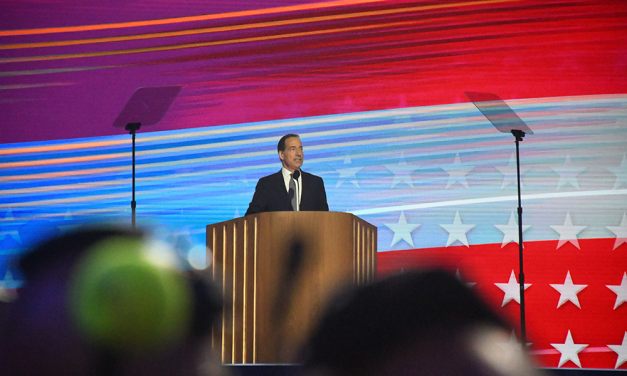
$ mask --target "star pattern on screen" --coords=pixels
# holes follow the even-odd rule
[[[397,223],[384,223],[388,228],[394,232],[394,235],[390,247],[393,247],[402,240],[406,242],[413,247],[414,243],[412,237],[412,232],[417,229],[422,225],[418,224],[412,224],[407,222],[404,212],[401,212]]]
[[[616,179],[613,188],[616,189],[624,185],[627,185],[627,155],[623,154],[619,167],[607,167],[607,169],[615,175]]]
[[[581,189],[580,188],[577,176],[587,169],[583,167],[574,166],[571,161],[570,155],[567,155],[565,161],[563,165],[558,167],[551,167],[551,169],[559,175],[559,179],[556,188],[558,190],[568,184],[572,186],[577,189]]]
[[[615,234],[616,238],[613,249],[617,248],[622,244],[627,242],[627,213],[623,213],[623,217],[619,226],[606,226],[606,228]]]
[[[400,183],[406,183],[409,187],[414,188],[414,184],[412,179],[411,174],[420,167],[416,165],[411,165],[406,162],[404,153],[402,154],[398,164],[385,164],[385,167],[389,170],[394,174],[393,180],[390,188],[394,188],[396,186]]]
[[[348,182],[352,183],[352,185],[359,189],[359,182],[356,174],[364,167],[352,166],[352,162],[350,156],[346,156],[343,163],[344,167],[340,168],[336,168],[336,170],[339,174],[339,176],[336,184],[336,188],[340,187],[343,183]]]
[[[503,239],[501,249],[511,242],[519,244],[519,227],[517,221],[516,216],[514,212],[512,212],[509,219],[508,223],[505,225],[501,225],[495,224],[494,226],[502,232],[503,232]],[[531,227],[531,225],[523,225],[522,227],[523,233]],[[524,244],[524,237],[523,242]]]
[[[467,174],[474,169],[474,166],[467,165],[462,163],[460,157],[458,152],[452,164],[442,165],[441,168],[445,170],[449,175],[446,187],[447,189],[457,183],[458,183],[466,188],[470,188],[469,187],[466,177]]]
[[[468,247],[469,243],[466,234],[476,226],[473,224],[463,224],[458,210],[453,220],[453,224],[439,224],[443,229],[449,233],[448,238],[446,244],[447,247],[453,244],[457,241]]]
[[[617,360],[615,365],[615,369],[619,367],[626,362],[627,362],[627,331],[626,331],[623,338],[622,343],[619,345],[608,344],[607,346],[613,351],[617,354]]]
[[[559,234],[559,240],[557,246],[558,249],[567,243],[572,243],[575,247],[580,248],[577,236],[580,232],[584,230],[587,226],[574,226],[571,219],[570,212],[567,212],[563,225],[551,225],[550,227]]]
[[[579,308],[581,308],[577,295],[580,292],[588,285],[575,285],[572,280],[570,272],[568,270],[565,280],[563,284],[551,284],[551,286],[560,293],[560,297],[557,306],[559,308],[565,303],[570,301],[574,304]]]
[[[494,166],[503,176],[503,180],[501,186],[501,190],[511,184],[517,185],[518,179],[517,162],[515,153],[512,153],[509,160],[507,166]],[[523,165],[524,166],[520,166],[521,186],[521,190],[524,190],[524,185],[522,179],[526,171],[529,169]]]
[[[512,301],[512,300],[520,304],[520,285],[516,278],[515,272],[512,269],[509,279],[507,283],[493,283],[504,292],[503,300],[501,305],[502,307]],[[526,290],[532,285],[526,283],[524,285],[524,290]]]
[[[570,330],[569,329],[564,343],[551,343],[551,345],[561,353],[558,367],[560,367],[566,363],[567,361],[571,361],[581,368],[581,363],[578,354],[589,345],[587,344],[575,344]]]

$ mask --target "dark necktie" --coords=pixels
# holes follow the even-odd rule
[[[294,211],[298,211],[298,205],[297,201],[296,186],[293,174],[291,174],[289,185],[289,188],[291,200],[291,204]]]

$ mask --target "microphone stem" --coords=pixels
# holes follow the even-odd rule
[[[298,180],[299,179],[295,179],[297,185],[295,195],[296,193],[296,202],[298,211],[300,211],[299,194],[299,190],[300,186]]]

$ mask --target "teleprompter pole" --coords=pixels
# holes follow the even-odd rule
[[[525,136],[534,133],[516,113],[510,108],[508,104],[497,95],[493,93],[471,92],[464,92],[467,97],[477,108],[493,125],[500,132],[513,134],[515,138],[518,191],[518,206],[517,210],[518,214],[519,252],[519,276],[521,341],[524,349],[526,345],[525,298],[524,294],[525,288],[525,283],[523,261],[523,232],[522,215],[523,211],[521,201],[521,184],[520,161],[519,144]]]
[[[522,215],[523,211],[521,203],[521,181],[520,167],[519,146],[519,142],[522,142],[526,132],[519,130],[512,130],[511,132],[515,138],[516,149],[517,171],[518,195],[518,206],[517,210],[518,214],[519,251],[519,278],[520,300],[520,312],[521,334],[521,342],[524,349],[526,346],[526,324],[525,317],[524,278],[523,255],[523,234]]]
[[[113,124],[114,127],[125,128],[132,136],[132,199],[131,203],[132,215],[132,228],[136,229],[136,212],[135,189],[135,151],[136,133],[142,125],[145,127],[157,124],[164,116],[166,112],[177,96],[182,86],[162,86],[158,87],[143,87],[137,88],[116,119]]]
[[[132,199],[131,203],[132,215],[132,229],[135,230],[136,228],[136,212],[135,189],[135,149],[136,131],[140,129],[141,123],[128,123],[125,128],[132,136]]]

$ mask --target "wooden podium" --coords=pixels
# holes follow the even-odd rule
[[[222,288],[224,308],[222,322],[214,326],[212,346],[224,364],[271,363],[296,363],[298,352],[332,295],[345,286],[369,283],[375,279],[377,235],[376,227],[349,213],[331,212],[267,212],[248,216],[207,226],[208,259],[212,258],[211,270],[213,279]]]

